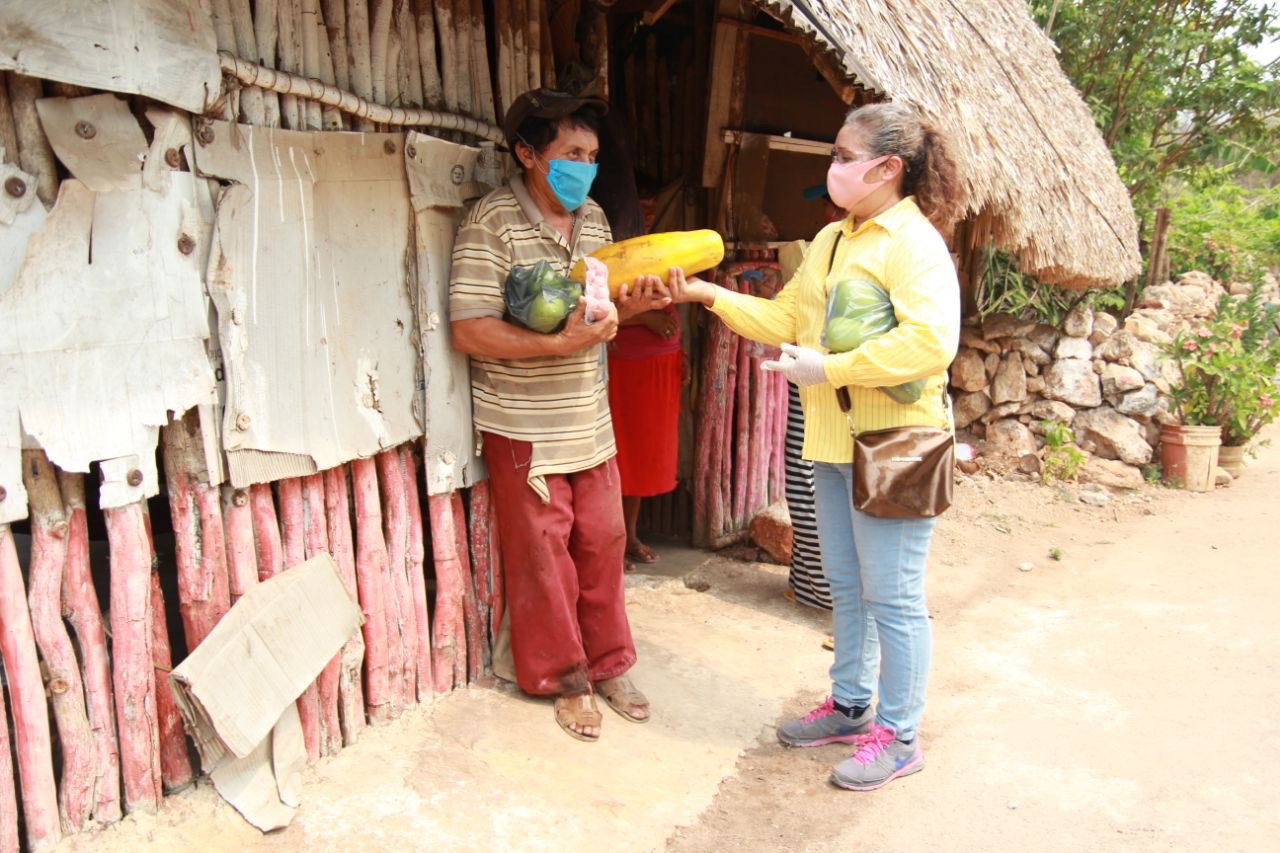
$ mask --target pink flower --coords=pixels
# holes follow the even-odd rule
[[[1264,409],[1269,409],[1273,407],[1275,401],[1273,399],[1269,394],[1262,394],[1259,398],[1259,402]]]
[[[1213,334],[1212,330],[1207,327],[1202,327],[1196,330],[1197,336],[1201,338],[1207,338],[1212,336]]]
[[[1194,340],[1187,340],[1182,343],[1182,350],[1189,352],[1195,352],[1198,348],[1198,343]]]

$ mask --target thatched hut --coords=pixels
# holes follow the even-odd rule
[[[63,833],[158,805],[163,793],[188,783],[196,770],[166,676],[259,581],[324,553],[364,615],[364,630],[333,645],[332,658],[296,703],[306,760],[316,761],[416,703],[485,678],[503,601],[487,488],[474,449],[465,359],[449,349],[445,293],[453,228],[465,204],[504,178],[499,117],[522,90],[552,84],[609,95],[625,125],[612,131],[625,186],[653,228],[719,227],[733,250],[719,278],[746,290],[777,274],[779,245],[814,233],[817,215],[798,190],[821,180],[834,131],[847,104],[887,97],[919,106],[956,142],[970,213],[955,235],[956,262],[967,281],[989,242],[1018,255],[1023,268],[1069,288],[1122,281],[1138,270],[1134,216],[1096,129],[1019,1],[895,3],[699,0],[121,0],[108,4],[50,0],[0,5],[0,629],[7,699],[0,724],[0,852],[46,846]],[[755,369],[765,354],[714,331],[703,317],[685,339],[695,372],[682,434],[684,456],[716,460],[701,482],[686,463],[681,488],[648,510],[651,527],[711,545],[731,540],[781,489],[782,388]],[[206,770],[229,760],[204,734],[198,739]],[[710,338],[732,357],[704,358]]]

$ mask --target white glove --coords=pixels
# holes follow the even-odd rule
[[[777,361],[766,361],[761,366],[764,370],[782,373],[789,381],[801,387],[819,384],[827,381],[824,366],[826,356],[814,349],[783,343],[781,346],[782,354]]]

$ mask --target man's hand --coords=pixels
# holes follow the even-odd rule
[[[709,307],[714,304],[717,286],[713,284],[694,277],[687,278],[682,268],[674,267],[669,269],[668,288],[673,303],[699,302]]]
[[[632,318],[645,312],[661,310],[672,302],[667,289],[658,276],[639,276],[632,282],[621,286],[617,300],[617,312],[620,323],[625,323]]]
[[[763,370],[781,373],[791,382],[801,387],[827,382],[825,371],[825,356],[816,350],[783,342],[781,346],[782,353],[777,361],[765,361],[760,365]]]
[[[569,316],[564,327],[556,336],[557,351],[564,356],[580,352],[591,347],[611,340],[616,336],[618,325],[618,312],[616,307],[610,302],[608,314],[587,325],[585,321],[586,301],[580,299],[575,309]]]

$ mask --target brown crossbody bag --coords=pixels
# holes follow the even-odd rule
[[[954,435],[950,431],[928,426],[905,426],[857,433],[850,418],[850,427],[854,443],[853,468],[853,508],[879,518],[933,518],[944,512],[952,504],[954,483]],[[842,387],[835,391],[840,409],[848,415],[852,407],[848,388]],[[830,271],[839,242],[837,237],[829,264]],[[948,405],[945,387],[942,392],[944,407]]]

